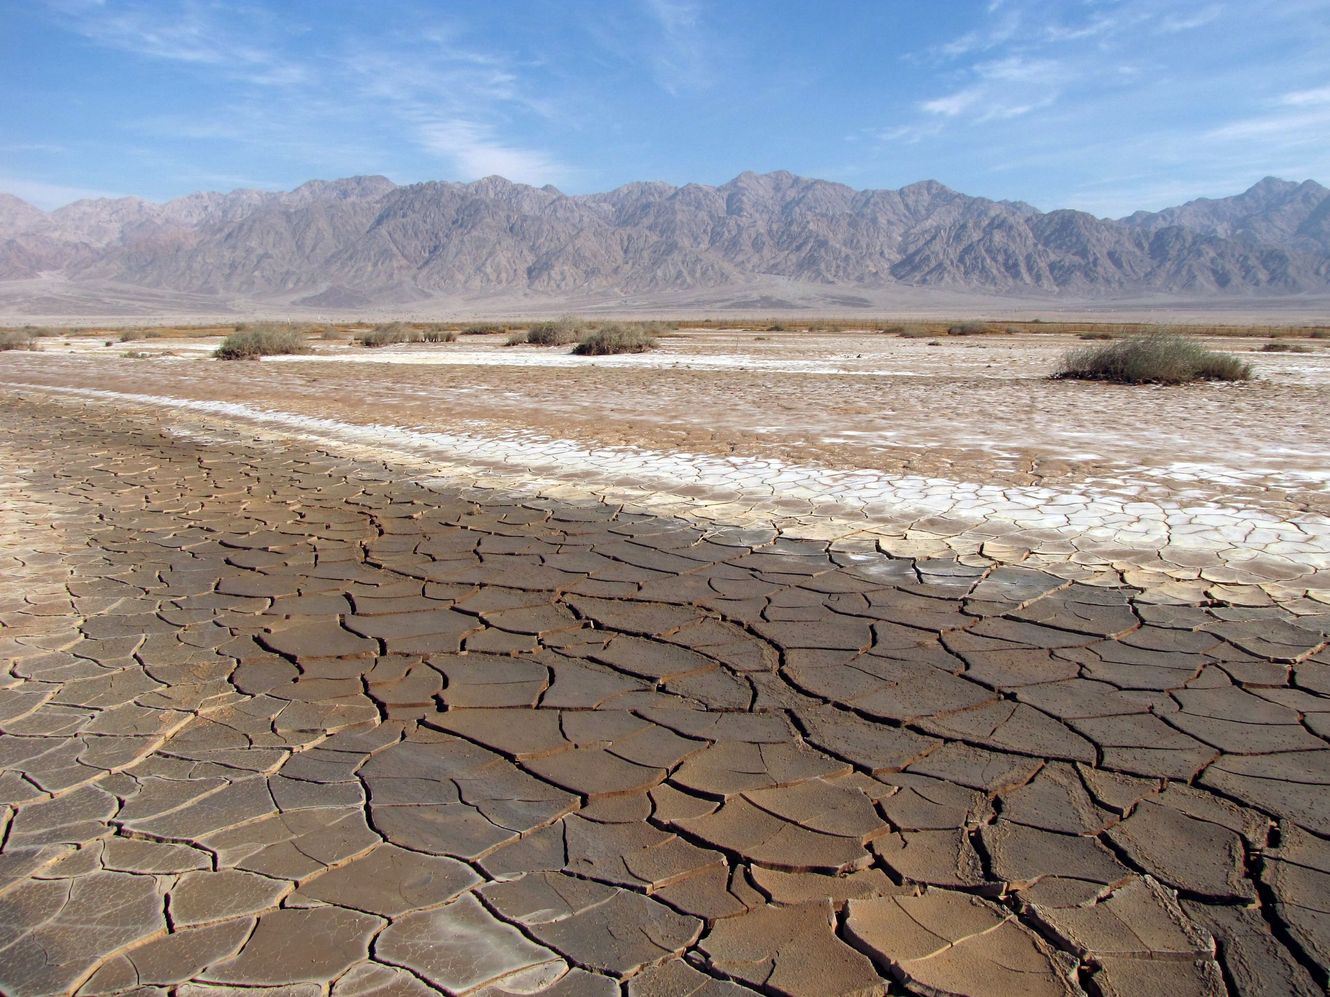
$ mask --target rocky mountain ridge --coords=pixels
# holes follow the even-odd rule
[[[1282,296],[1330,291],[1330,190],[1311,180],[1300,183],[1267,178],[1234,198],[1206,199],[1114,220],[1066,209],[1044,212],[1024,203],[967,196],[931,180],[892,190],[868,190],[777,172],[743,174],[721,186],[638,182],[601,194],[570,195],[490,177],[472,183],[432,182],[401,186],[377,176],[309,182],[289,192],[197,193],[160,204],[133,198],[82,200],[48,213],[9,195],[0,195],[0,284],[54,275],[74,284],[334,308],[482,293],[648,295],[685,290],[735,288],[770,279],[841,290],[907,287],[1098,299],[1144,293],[1202,296]]]

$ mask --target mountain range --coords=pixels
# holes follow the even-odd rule
[[[1153,296],[1193,299],[1271,299],[1330,294],[1330,191],[1317,183],[1266,178],[1241,194],[1108,220],[1075,210],[1040,211],[1026,203],[968,196],[929,180],[894,190],[863,190],[783,172],[746,173],[720,186],[637,182],[601,194],[571,195],[490,177],[471,183],[431,182],[400,186],[379,175],[308,183],[288,192],[197,193],[163,203],[131,198],[81,200],[48,213],[8,194],[0,194],[0,305],[37,312],[77,300],[83,308],[171,307],[224,310],[245,304],[321,311],[470,300],[691,300],[767,306],[773,286],[851,308],[896,290],[974,293],[996,298],[1114,301]]]

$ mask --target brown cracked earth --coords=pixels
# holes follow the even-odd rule
[[[0,443],[0,659],[0,989],[9,994],[551,995],[1324,993],[1330,959],[1330,606],[1317,553],[1281,547],[1262,560],[1258,536],[1143,559],[1045,527],[986,535],[927,516],[899,529],[810,510],[736,513],[732,485],[710,505],[700,485],[644,502],[614,500],[612,483],[519,490],[508,480],[422,474],[422,456],[295,438],[223,411],[162,413],[162,404],[52,390],[129,380],[132,360],[97,377],[73,358],[7,360],[0,381],[9,432]],[[1281,492],[1249,507],[1270,518],[1270,546],[1283,522],[1317,538],[1316,499]],[[164,360],[146,392],[197,400],[210,367]]]

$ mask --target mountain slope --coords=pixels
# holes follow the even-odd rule
[[[309,182],[290,192],[199,193],[158,205],[135,198],[80,201],[48,214],[7,195],[0,196],[0,282],[53,274],[79,284],[337,307],[450,295],[508,292],[530,295],[647,295],[695,289],[743,288],[760,281],[783,280],[830,288],[880,289],[900,285],[986,292],[1104,298],[1147,292],[1195,295],[1282,295],[1330,290],[1330,191],[1313,181],[1297,183],[1267,178],[1242,194],[1111,220],[1072,210],[1041,212],[1027,204],[970,197],[930,180],[895,190],[866,190],[779,172],[742,174],[722,186],[633,183],[603,194],[570,196],[493,177],[471,183],[432,182],[400,187],[380,176]]]

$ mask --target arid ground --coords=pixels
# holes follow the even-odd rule
[[[655,353],[591,359],[484,336],[375,350],[319,339],[309,355],[227,363],[208,357],[217,338],[47,337],[41,351],[0,352],[0,649],[0,990],[10,994],[341,995],[1116,994],[1324,993],[1330,944],[1330,341],[1306,340],[1302,352],[1262,353],[1263,338],[1216,340],[1256,368],[1250,383],[1130,387],[1047,379],[1074,336],[1030,333],[909,339],[867,331],[794,332],[708,328],[671,335]]]

